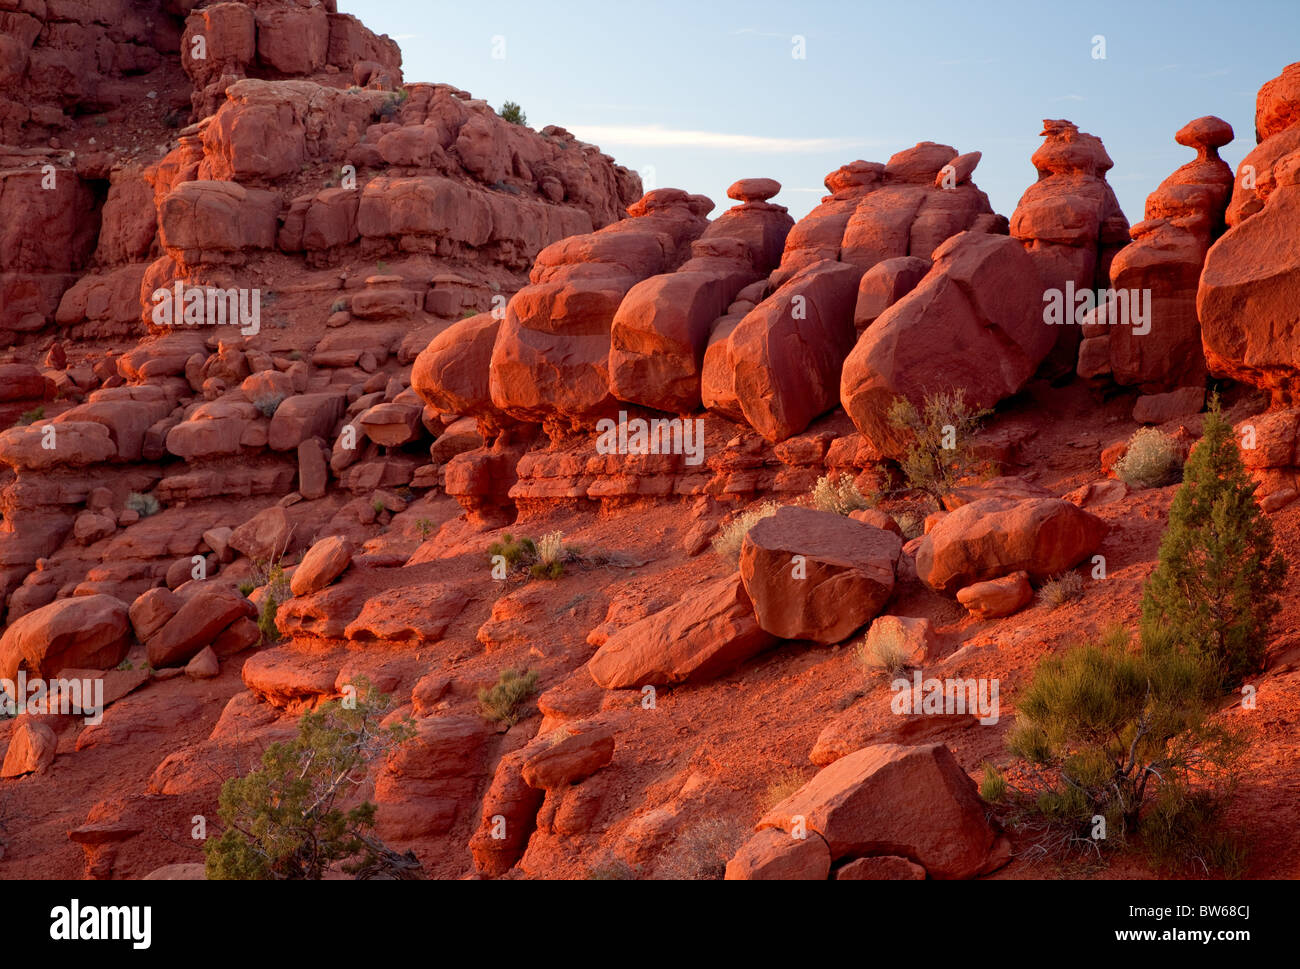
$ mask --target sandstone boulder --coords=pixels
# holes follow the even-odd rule
[[[594,681],[606,690],[706,680],[732,668],[776,642],[774,637],[760,629],[749,597],[738,574],[708,583],[685,595],[679,603],[632,624],[613,634],[586,665]]]
[[[831,858],[825,841],[815,833],[803,838],[796,838],[780,830],[769,828],[758,832],[743,844],[726,865],[725,880],[824,881],[829,877]]]
[[[898,535],[830,512],[787,506],[759,522],[746,534],[740,557],[740,573],[762,630],[784,639],[804,639],[827,644],[841,641],[879,614],[893,592],[896,566],[903,545]]]
[[[852,265],[824,260],[802,270],[741,320],[729,338],[735,393],[746,421],[767,440],[777,443],[804,430],[815,418],[836,407],[836,380],[854,342],[853,308],[862,271]]]
[[[30,675],[50,679],[66,667],[109,669],[123,661],[130,643],[131,629],[127,604],[112,596],[99,594],[60,599],[26,614],[8,626],[0,638],[0,678],[13,680],[20,669],[26,669]]]
[[[865,332],[845,361],[840,387],[841,401],[863,437],[885,454],[898,455],[905,442],[887,417],[894,398],[904,396],[919,408],[928,395],[961,389],[968,407],[990,407],[1018,391],[1028,381],[1053,345],[1054,335],[1042,316],[1042,289],[1034,268],[1020,246],[1008,237],[968,231],[953,237],[934,251],[934,265],[913,291],[884,312]]]
[[[51,727],[25,715],[18,722],[11,733],[3,762],[0,766],[0,778],[12,778],[27,774],[44,772],[55,759],[58,739]]]
[[[1053,498],[1010,499],[990,498],[968,503],[945,516],[921,541],[915,558],[918,577],[934,590],[951,594],[963,587],[1023,571],[1039,582],[1070,569],[1099,547],[1108,530],[1105,521],[1067,501]]]
[[[525,782],[532,787],[545,790],[558,789],[570,784],[577,783],[611,763],[615,747],[615,736],[612,728],[602,725],[586,728],[562,729],[565,735],[542,735],[521,767],[521,774]]]
[[[305,555],[295,570],[289,587],[295,596],[308,595],[328,586],[347,570],[352,560],[352,546],[343,536],[330,536],[315,543]]]
[[[758,828],[791,831],[796,817],[802,817],[811,838],[814,832],[826,841],[832,859],[872,855],[900,855],[921,866],[935,879],[964,879],[984,874],[1006,860],[997,832],[990,826],[974,782],[966,775],[946,747],[938,744],[910,747],[886,744],[866,747],[827,766],[805,786],[772,809],[758,822]]]

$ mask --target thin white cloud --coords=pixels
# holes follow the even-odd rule
[[[392,35],[392,39],[397,41],[419,39],[424,35],[409,33],[404,34],[400,34]]]
[[[1053,101],[1069,101],[1082,102],[1086,100],[1086,97],[1075,94],[1070,94],[1062,96],[1053,99]]]
[[[610,144],[660,148],[690,148],[711,149],[763,154],[828,152],[866,146],[873,143],[860,139],[830,138],[789,138],[669,128],[661,125],[573,125],[568,128],[575,136],[585,141],[600,145]]]

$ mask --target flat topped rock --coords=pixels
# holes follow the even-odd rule
[[[1234,137],[1234,130],[1229,123],[1215,116],[1206,116],[1195,119],[1184,126],[1175,134],[1175,140],[1178,144],[1198,149],[1214,150],[1230,143]]]
[[[782,187],[780,182],[769,178],[746,178],[733,183],[727,190],[727,197],[743,202],[766,201],[779,193]]]

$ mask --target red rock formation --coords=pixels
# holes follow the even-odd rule
[[[1131,228],[1133,243],[1118,252],[1110,268],[1110,289],[1126,294],[1124,310],[1115,300],[1103,302],[1084,324],[1078,369],[1079,376],[1092,377],[1109,373],[1121,385],[1136,385],[1149,394],[1185,387],[1199,387],[1206,376],[1194,294],[1207,250],[1220,233],[1233,178],[1230,167],[1218,157],[1218,149],[1232,140],[1232,127],[1217,117],[1203,117],[1188,123],[1175,136],[1176,142],[1197,149],[1197,158],[1172,173],[1147,199],[1144,221]],[[1139,323],[1137,317],[1145,312],[1150,316]]]
[[[1022,196],[1010,221],[1011,235],[1021,241],[1038,271],[1043,290],[1065,291],[1068,284],[1075,292],[1107,287],[1112,258],[1129,240],[1129,225],[1104,175],[1114,166],[1101,141],[1065,120],[1044,120],[1044,142],[1031,158],[1039,178]],[[1048,367],[1053,373],[1074,371],[1081,335],[1078,326],[1064,325],[1054,332],[1055,348]]]
[[[949,240],[934,252],[934,265],[920,283],[868,327],[844,363],[840,391],[843,406],[867,441],[884,454],[898,454],[905,443],[888,417],[893,400],[902,395],[919,407],[929,395],[963,389],[969,407],[990,407],[1019,390],[1030,378],[1053,346],[1053,331],[1042,323],[1040,286],[1031,257],[1008,237],[967,231]]]
[[[1292,65],[1260,90],[1256,111],[1258,147],[1242,161],[1227,212],[1228,230],[1208,252],[1196,299],[1204,349],[1211,374],[1247,382],[1268,391],[1277,406],[1294,402],[1300,392],[1300,359],[1295,350],[1296,307],[1300,289],[1300,255],[1295,228],[1300,210],[1300,120],[1294,113],[1296,76],[1300,76],[1300,65]]]
[[[556,426],[587,426],[617,411],[617,403],[610,389],[609,364],[612,325],[621,301],[638,281],[674,270],[687,260],[691,245],[707,226],[704,216],[714,207],[711,201],[672,188],[653,191],[627,209],[632,218],[588,235],[571,237],[542,250],[530,275],[531,283],[512,298],[494,347],[491,365],[491,393],[494,404],[515,419]]]

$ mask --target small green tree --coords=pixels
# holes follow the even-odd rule
[[[526,114],[518,104],[511,101],[506,101],[503,105],[499,113],[502,118],[510,123],[523,126],[527,124]]]
[[[1134,833],[1155,841],[1155,832],[1163,833],[1162,849],[1167,856],[1175,844],[1198,851],[1215,838],[1212,826],[1188,821],[1217,817],[1235,784],[1241,738],[1207,720],[1207,697],[1213,692],[1214,672],[1202,659],[1179,648],[1169,637],[1152,637],[1134,650],[1127,632],[1116,627],[1095,643],[1085,644],[1042,661],[1018,706],[1017,721],[1007,743],[1011,752],[1028,761],[1035,773],[1027,790],[1012,792],[1022,803],[1064,836],[1060,843],[1072,847],[1118,845]],[[1010,786],[1001,780],[993,785],[1005,793]],[[1169,838],[1169,831],[1181,831],[1180,839]]]
[[[1278,596],[1288,568],[1282,555],[1273,550],[1273,526],[1254,500],[1256,486],[1245,470],[1230,423],[1224,418],[1216,395],[1205,419],[1202,437],[1192,451],[1184,468],[1184,479],[1171,504],[1168,528],[1161,542],[1158,565],[1143,591],[1142,618],[1144,633],[1164,632],[1190,652],[1203,655],[1217,668],[1222,687],[1230,689],[1263,666],[1271,621],[1281,607]]]
[[[219,816],[224,828],[220,836],[204,843],[206,876],[213,880],[319,880],[335,865],[353,858],[356,863],[342,866],[345,871],[370,870],[394,855],[372,835],[376,807],[367,801],[346,809],[346,796],[355,792],[371,762],[414,734],[409,721],[383,728],[379,723],[389,704],[389,697],[372,693],[364,679],[358,679],[355,704],[332,701],[302,717],[296,740],[273,744],[264,752],[260,767],[246,776],[225,781],[219,796]]]
[[[906,397],[896,397],[888,413],[888,422],[904,434],[909,441],[900,463],[908,486],[939,500],[961,481],[979,471],[979,463],[974,455],[971,441],[990,409],[972,410],[966,403],[964,389],[926,396],[920,410]]]

